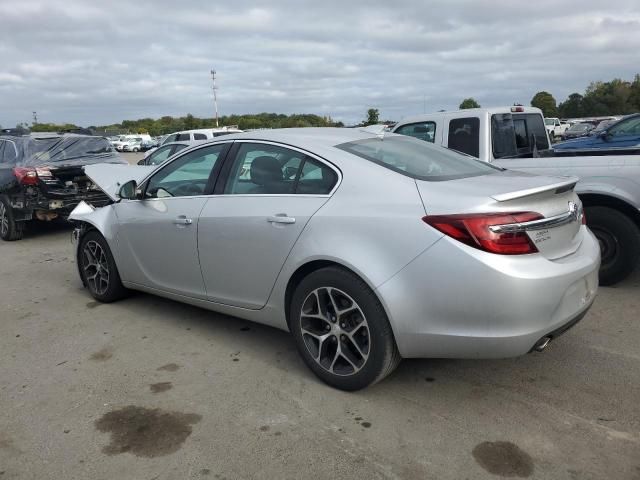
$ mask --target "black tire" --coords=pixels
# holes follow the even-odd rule
[[[85,234],[80,241],[77,260],[80,273],[83,283],[87,288],[92,296],[97,300],[104,303],[114,302],[127,296],[128,291],[122,284],[114,259],[107,242],[99,232],[92,230]],[[91,253],[97,245],[101,250],[102,254],[98,253],[93,253],[93,259]],[[105,280],[104,274],[105,266],[107,271],[107,279]],[[100,269],[96,266],[96,263],[100,265]]]
[[[598,240],[600,244],[602,259],[599,275],[600,284],[605,286],[616,284],[628,276],[638,264],[640,257],[640,231],[631,218],[619,211],[608,207],[594,206],[586,208],[587,224]]]
[[[324,382],[338,389],[349,391],[359,390],[383,379],[397,367],[401,359],[387,316],[382,305],[374,293],[363,280],[351,272],[338,267],[328,267],[313,272],[303,279],[295,289],[290,306],[290,329],[294,337],[298,351],[309,368]],[[307,342],[314,344],[318,340],[306,333],[306,342],[303,336],[302,317],[302,310],[314,291],[337,292],[338,296],[347,294],[341,298],[346,301],[354,301],[357,314],[334,315],[333,325],[326,319],[312,321],[328,324],[327,329],[337,328],[344,317],[349,324],[354,317],[349,315],[361,316],[363,323],[353,322],[355,326],[350,332],[366,345],[367,358],[361,357],[357,372],[351,363],[347,363],[344,355],[336,353],[330,367],[333,371],[337,357],[345,365],[346,369],[353,369],[352,373],[338,374],[328,370],[311,352]],[[354,343],[347,344],[345,336],[331,331],[327,340],[318,344],[317,358],[321,358],[324,342],[333,341],[333,349],[341,348],[352,357]]]
[[[7,196],[0,196],[0,238],[5,241],[14,241],[22,239],[24,234],[24,222],[16,222],[12,206],[6,197]]]

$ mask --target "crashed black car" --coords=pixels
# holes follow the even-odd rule
[[[0,238],[7,241],[22,239],[26,222],[33,220],[50,221],[58,218],[65,219],[78,203],[83,200],[98,208],[109,203],[109,198],[85,176],[82,167],[86,165],[100,163],[127,164],[113,149],[108,140],[102,137],[78,134],[40,134],[9,130],[0,130]]]

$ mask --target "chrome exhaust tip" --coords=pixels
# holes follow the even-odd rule
[[[546,336],[539,340],[535,345],[533,349],[538,352],[542,352],[548,345],[552,339],[552,337],[548,336]]]

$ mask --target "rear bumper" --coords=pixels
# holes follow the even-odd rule
[[[500,256],[478,251],[445,237],[417,258],[395,276],[378,288],[377,292],[388,313],[400,352],[403,357],[462,358],[502,358],[522,355],[530,351],[542,337],[557,335],[574,320],[582,318],[592,304],[598,287],[599,247],[594,236],[584,226],[584,240],[576,252],[562,259],[551,261],[538,254],[519,256]]]

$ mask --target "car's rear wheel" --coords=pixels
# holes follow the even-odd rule
[[[297,348],[306,364],[318,377],[331,386],[347,391],[358,390],[381,380],[393,371],[401,360],[390,325],[383,307],[373,291],[355,274],[337,267],[328,267],[316,271],[304,278],[294,291],[290,307],[290,329],[296,341]]]
[[[13,210],[9,201],[5,196],[0,196],[0,239],[7,241],[13,241],[22,239],[24,232],[24,222],[16,222]]]
[[[108,303],[118,300],[126,296],[127,292],[121,281],[113,256],[105,239],[96,231],[91,231],[82,237],[80,247],[78,253],[78,259],[80,271],[83,282],[93,297],[98,301]]]
[[[617,283],[627,277],[637,265],[640,258],[640,232],[633,220],[619,211],[611,208],[599,206],[586,207],[587,224],[596,237],[600,245],[601,255],[601,265],[599,273],[600,284],[607,286]]]

